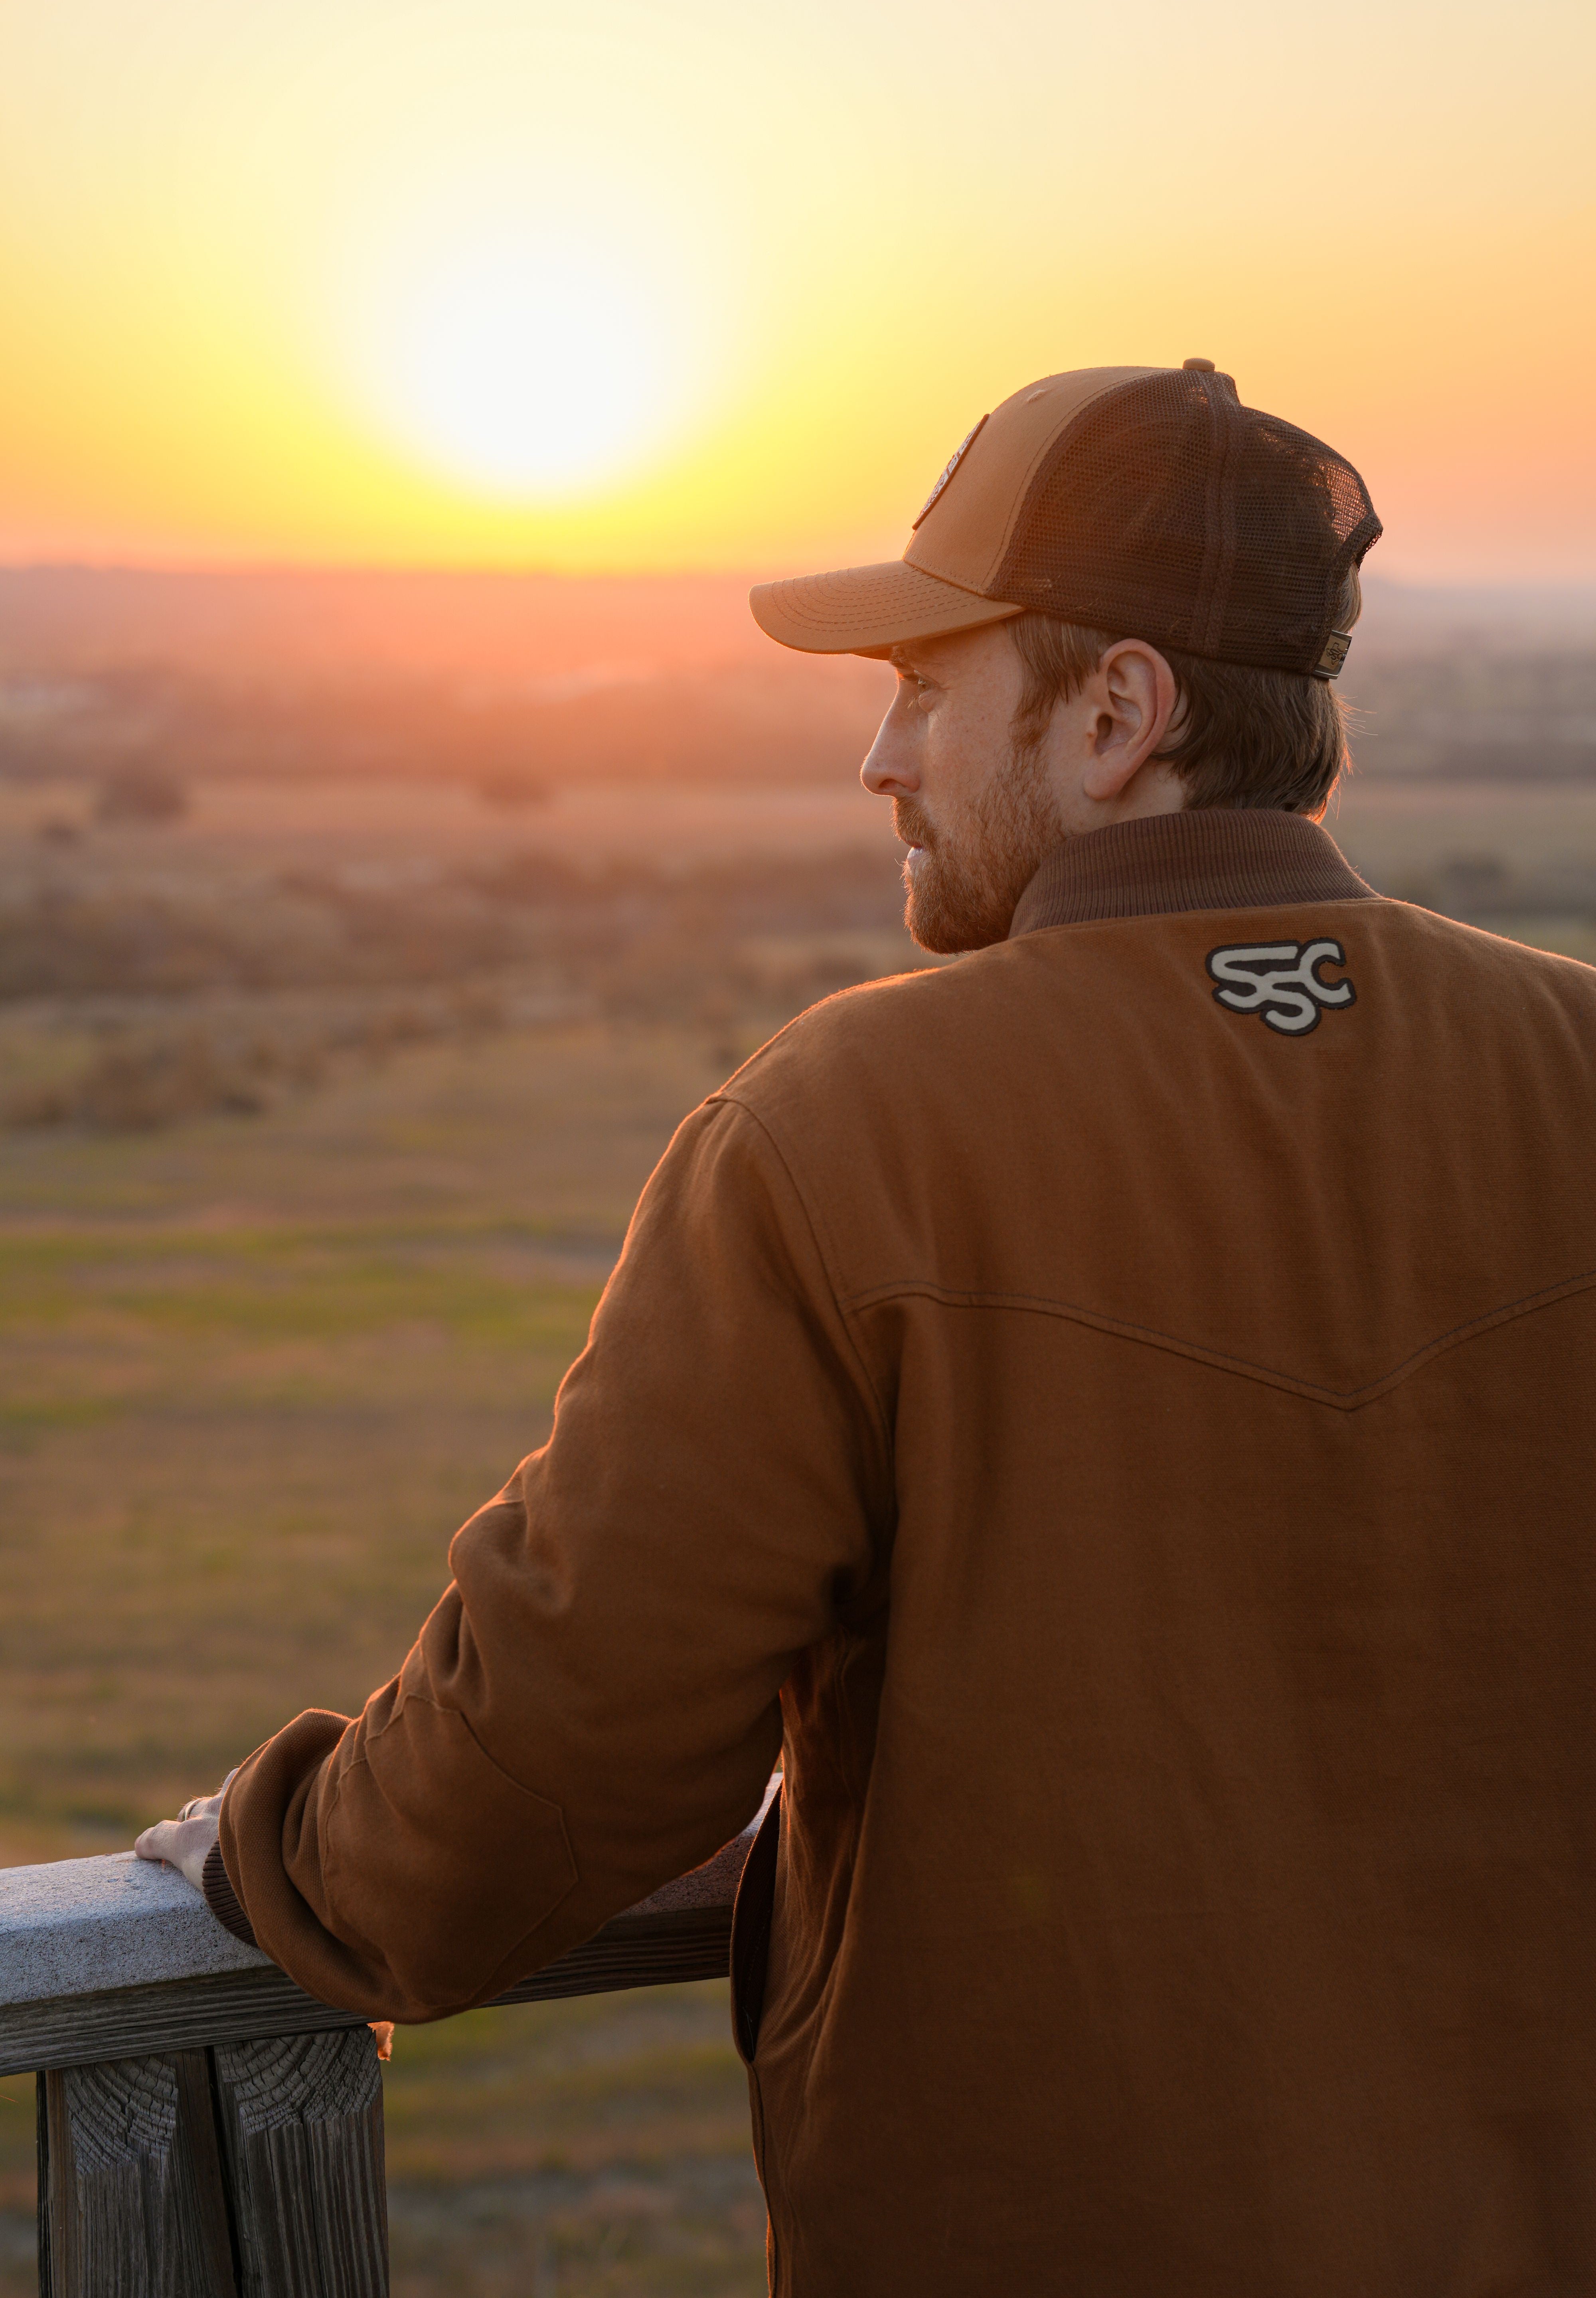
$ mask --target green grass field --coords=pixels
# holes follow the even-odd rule
[[[719,1079],[701,1034],[595,1025],[410,1048],[257,1118],[211,1117],[151,1136],[0,1135],[0,1857],[13,1862],[120,1847],[308,1704],[351,1710],[394,1669],[444,1582],[451,1533],[545,1435],[557,1382],[576,1352],[639,1188],[680,1116]],[[386,2086],[396,2291],[402,2293],[748,2294],[764,2288],[763,2211],[749,2157],[746,2092],[729,2033],[724,1987],[712,1985],[485,2013],[399,2037]],[[32,2084],[0,2083],[0,2293],[31,2289]]]

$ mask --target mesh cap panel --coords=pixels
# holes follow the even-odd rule
[[[989,595],[1071,621],[1218,660],[1306,674],[1316,670],[1334,627],[1342,581],[1382,531],[1360,475],[1326,444],[1274,417],[1241,406],[1228,376],[1184,370],[1162,373],[1112,391],[1088,404],[1054,443],[1027,492]]]

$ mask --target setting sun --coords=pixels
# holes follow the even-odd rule
[[[671,320],[642,270],[601,247],[570,240],[546,242],[513,231],[435,253],[420,273],[398,281],[374,328],[367,370],[374,409],[398,442],[465,484],[504,498],[537,499],[587,487],[635,464],[668,429],[681,395]]]

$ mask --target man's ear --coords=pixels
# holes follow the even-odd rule
[[[1162,654],[1145,641],[1128,638],[1106,650],[1090,683],[1089,692],[1096,707],[1090,733],[1090,756],[1080,784],[1086,797],[1095,800],[1112,800],[1121,796],[1142,766],[1160,750],[1176,707],[1177,691],[1173,672]]]

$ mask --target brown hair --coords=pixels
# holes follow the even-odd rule
[[[1187,810],[1266,807],[1315,815],[1321,810],[1339,773],[1348,765],[1345,707],[1329,682],[1311,675],[1224,663],[1162,648],[1173,673],[1179,703],[1172,737],[1157,757],[1173,767],[1185,785]],[[1031,610],[1006,623],[1026,675],[1013,731],[1022,752],[1039,743],[1056,704],[1079,693],[1116,638]],[[1349,632],[1361,610],[1360,583],[1355,565],[1345,573],[1337,605],[1336,629]]]

